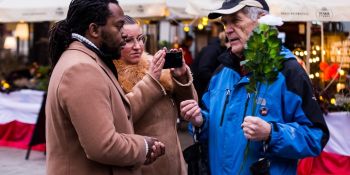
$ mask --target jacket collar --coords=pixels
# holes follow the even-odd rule
[[[108,67],[96,53],[89,49],[81,43],[77,41],[73,41],[69,46],[67,50],[76,50],[84,53],[94,60],[96,61],[96,62],[104,71],[111,80],[121,95],[122,99],[123,99],[129,104],[130,104],[128,99],[126,98],[125,94],[117,80],[117,79],[113,73]]]
[[[240,58],[234,54],[231,53],[231,48],[228,49],[222,54],[218,57],[219,62],[224,65],[224,66],[232,69],[239,73],[241,72],[240,62]]]

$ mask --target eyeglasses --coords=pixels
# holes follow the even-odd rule
[[[139,35],[137,38],[131,37],[124,38],[126,39],[124,40],[126,44],[126,45],[131,46],[135,46],[136,42],[137,43],[142,46],[144,45],[146,41],[146,37],[143,35]]]

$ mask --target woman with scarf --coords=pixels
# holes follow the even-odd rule
[[[125,24],[123,28],[123,33],[128,36],[125,40],[126,44],[121,51],[121,58],[114,62],[118,73],[118,79],[130,102],[134,120],[134,125],[135,133],[142,135],[157,137],[166,147],[165,155],[159,158],[153,164],[142,166],[142,174],[147,175],[170,175],[180,175],[187,174],[186,165],[183,157],[176,126],[179,115],[178,108],[181,101],[189,99],[198,99],[192,82],[193,80],[190,70],[183,60],[183,65],[179,68],[163,69],[160,77],[155,77],[163,88],[163,94],[157,99],[149,99],[147,94],[141,94],[145,100],[141,102],[133,99],[136,93],[133,88],[138,83],[145,83],[143,80],[144,76],[149,73],[149,69],[153,56],[144,52],[145,37],[140,26],[136,20],[128,16],[125,16]],[[138,109],[142,106],[147,110],[141,111]],[[148,106],[146,109],[144,105]]]

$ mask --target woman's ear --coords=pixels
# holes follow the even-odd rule
[[[98,25],[94,23],[90,23],[89,27],[88,28],[88,33],[91,37],[96,38],[98,38],[100,34],[99,33],[99,27]]]

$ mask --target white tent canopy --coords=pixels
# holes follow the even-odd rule
[[[282,17],[284,21],[350,21],[350,0],[286,0],[266,0],[270,8],[270,13],[274,15]],[[189,0],[186,8],[186,12],[193,15],[202,16],[207,16],[209,12],[215,9],[219,8],[224,0]]]
[[[118,1],[120,5],[123,9],[125,14],[137,18],[157,17],[162,17],[166,16],[167,13],[166,8],[166,1],[164,0],[118,0]]]
[[[28,22],[45,21],[54,21],[62,19],[66,17],[66,14],[70,0],[0,0],[0,22],[13,22],[24,21]]]
[[[223,0],[187,0],[186,12],[189,14],[197,16],[206,16],[208,15],[210,11],[220,8],[223,2]]]
[[[56,21],[61,20],[65,18],[67,14],[69,3],[70,5],[71,0],[0,0],[0,22],[17,22],[22,21],[29,22],[52,21]],[[192,18],[193,16],[187,14],[185,11],[186,3],[191,0],[118,0],[119,4],[123,9],[125,14],[129,15],[136,18],[166,17],[169,16],[172,18]]]
[[[277,16],[281,17],[286,21],[350,21],[350,0],[287,0],[289,1],[283,0],[266,0],[269,5],[271,13]]]

